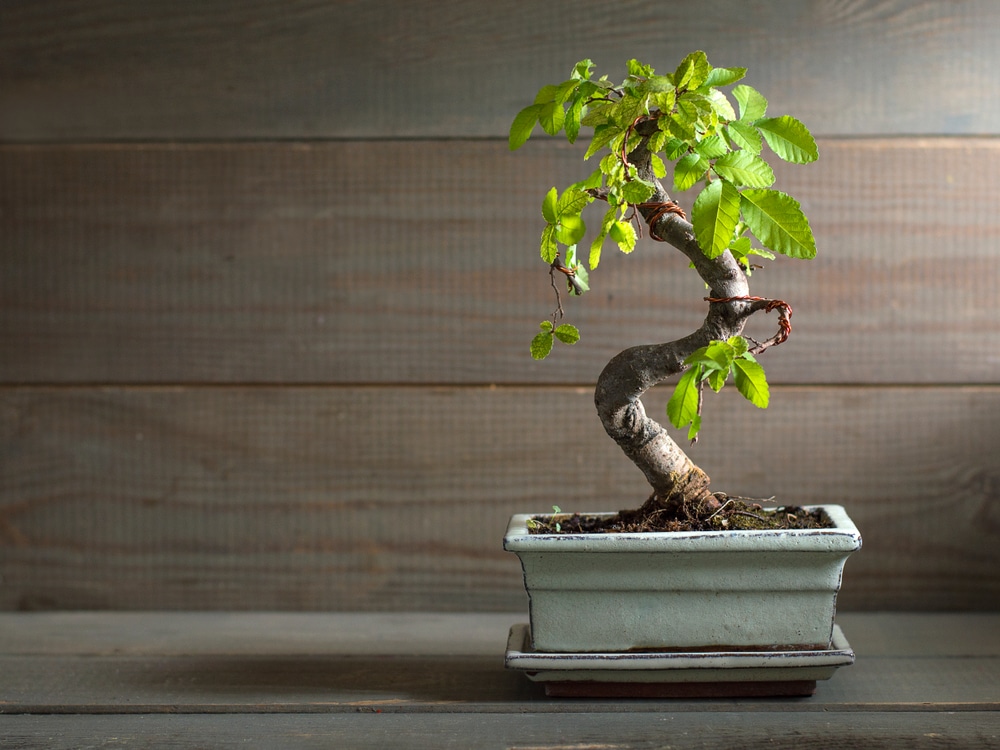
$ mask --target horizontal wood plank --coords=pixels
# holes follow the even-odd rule
[[[668,737],[670,749],[699,750],[716,747],[738,747],[744,750],[880,750],[884,748],[996,750],[1000,715],[993,712],[910,714],[893,711],[861,714],[799,713],[713,713],[709,720],[697,714],[631,716],[628,712],[557,715],[549,713],[520,714],[386,715],[384,711],[360,709],[355,715],[324,715],[118,716],[14,716],[0,718],[11,750],[68,750],[111,743],[154,746],[166,750],[191,750],[204,747],[235,748],[250,745],[261,750],[320,750],[334,746],[361,750],[461,750],[472,747],[483,750],[533,749],[540,748],[639,750],[661,746]]]
[[[647,748],[669,741],[670,747],[827,748],[946,747],[991,748],[1000,736],[1000,705],[997,700],[998,615],[842,614],[838,619],[858,658],[855,664],[818,683],[814,697],[794,700],[553,700],[521,673],[504,670],[502,655],[508,629],[524,613],[470,614],[103,613],[0,614],[0,724],[5,748],[42,748],[120,745],[168,747],[387,747],[584,747]]]
[[[401,0],[326,3],[225,0],[139,4],[125,0],[101,0],[83,5],[70,0],[6,3],[0,10],[0,141],[466,136],[505,136],[513,115],[531,101],[539,86],[565,79],[576,61],[590,56],[616,81],[624,77],[624,63],[633,56],[668,72],[690,51],[703,48],[717,66],[749,66],[749,82],[769,95],[774,114],[794,113],[823,135],[1000,133],[1000,53],[994,39],[1000,8],[990,0],[944,3],[927,0],[780,1],[748,6],[739,0],[719,0],[710,13],[648,1],[623,7],[596,0],[581,0],[572,4],[458,0],[447,3]]]
[[[149,609],[512,610],[524,605],[519,565],[499,547],[507,519],[513,512],[543,512],[556,503],[568,511],[588,512],[638,505],[648,492],[642,478],[604,434],[593,412],[591,392],[578,387],[388,388],[380,387],[114,388],[5,388],[0,394],[0,570],[0,609]],[[708,400],[703,441],[690,454],[713,476],[715,489],[790,503],[845,504],[862,531],[866,547],[849,561],[841,606],[850,609],[993,609],[1000,593],[997,448],[1000,444],[1000,389],[993,387],[933,388],[779,387],[767,413],[740,403],[738,394],[725,392]],[[651,415],[662,414],[667,394],[656,391],[646,402]]]
[[[703,287],[679,254],[646,238],[640,251],[627,258],[609,248],[585,299],[567,301],[569,319],[581,327],[583,342],[541,364],[527,357],[527,342],[555,305],[545,267],[537,255],[540,198],[550,184],[567,184],[582,176],[579,150],[550,141],[511,156],[501,141],[0,147],[0,381],[10,383],[524,383],[593,383],[607,359],[625,345],[676,338],[698,327],[705,310]],[[996,253],[1000,229],[993,197],[1000,192],[1000,143],[990,139],[823,140],[818,164],[779,170],[779,184],[802,200],[818,237],[820,257],[807,263],[780,259],[752,277],[753,293],[785,299],[795,308],[793,341],[765,360],[772,381],[791,383],[990,383],[996,380],[1000,332]],[[774,322],[763,315],[751,332],[770,336]]]
[[[525,612],[488,614],[170,613],[48,613],[0,615],[0,625],[11,637],[0,649],[0,714],[29,710],[35,713],[158,713],[163,711],[252,713],[263,710],[302,713],[351,713],[363,708],[391,713],[620,712],[624,706],[612,700],[551,701],[519,671],[505,670],[502,656],[511,624],[525,620]],[[838,621],[856,656],[856,663],[819,682],[814,698],[779,705],[779,712],[806,713],[817,711],[865,713],[893,710],[914,714],[939,710],[984,711],[1000,709],[995,688],[1000,646],[997,614],[842,613]],[[636,702],[628,710],[639,715],[667,709],[677,713],[766,712],[768,702],[696,700],[673,704],[663,701]],[[97,630],[105,644],[98,649],[88,636]],[[75,649],[67,637],[83,628]]]
[[[124,612],[60,611],[56,612],[0,613],[0,629],[6,635],[0,643],[0,656],[67,658],[107,657],[138,658],[201,657],[299,657],[392,656],[425,657],[458,656],[479,658],[493,656],[506,642],[512,624],[524,622],[525,612],[495,613],[396,612],[392,613],[332,612]],[[917,659],[1000,658],[1000,633],[997,613],[959,613],[841,612],[837,618],[853,649],[865,659]],[[896,683],[894,701],[911,704],[924,686]],[[970,695],[954,692],[943,703],[967,702]],[[884,704],[885,696],[870,695],[864,700]],[[453,632],[460,642],[441,637]],[[855,702],[864,697],[852,691]],[[996,695],[986,695],[987,700],[998,700]]]

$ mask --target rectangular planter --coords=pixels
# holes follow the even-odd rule
[[[861,534],[840,505],[821,506],[836,526],[830,529],[597,534],[530,534],[526,525],[530,515],[513,515],[504,538],[504,548],[520,557],[529,603],[532,646],[538,652],[619,652],[641,650],[739,650],[828,649],[831,644],[837,595],[846,558],[861,547]]]

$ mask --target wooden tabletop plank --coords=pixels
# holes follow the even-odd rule
[[[891,748],[984,750],[1000,748],[1000,713],[915,713],[883,712],[858,713],[802,712],[678,712],[660,705],[653,712],[635,713],[632,702],[621,712],[482,714],[396,714],[362,710],[352,714],[324,715],[176,715],[0,716],[0,746],[14,750],[78,750],[83,747],[153,747],[166,750],[250,748],[257,750],[328,750],[333,747],[354,750],[469,750],[511,750],[644,750],[667,747],[679,750],[709,750],[732,747],[744,750],[882,750]]]
[[[403,612],[128,612],[60,611],[56,612],[0,612],[0,655],[26,657],[184,657],[211,656],[326,657],[394,655],[404,657],[489,657],[501,652],[511,625],[526,619],[526,612],[470,613],[438,612],[407,613]],[[981,657],[1000,658],[1000,615],[989,613],[840,612],[838,619],[855,652],[884,659]]]
[[[1000,748],[1000,615],[875,613],[842,615],[838,620],[857,653],[857,664],[841,669],[810,698],[697,700],[552,700],[521,674],[503,669],[505,631],[521,614],[64,613],[0,615],[0,748],[57,750],[90,746],[210,747],[303,748],[591,748],[708,747],[775,748]]]
[[[774,706],[766,700],[660,702],[582,701],[546,699],[540,686],[502,665],[507,629],[524,615],[299,615],[73,614],[0,615],[0,629],[13,635],[0,656],[0,713],[159,713],[352,712],[455,713],[616,711],[624,709],[694,711],[770,711]],[[1000,615],[872,615],[844,612],[839,621],[858,658],[854,665],[840,669],[829,681],[820,681],[814,698],[783,703],[780,711],[1000,711]],[[908,633],[907,644],[896,646],[895,633]],[[79,647],[70,649],[72,633],[80,633]]]

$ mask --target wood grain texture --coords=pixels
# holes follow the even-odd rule
[[[794,113],[821,135],[818,164],[778,170],[778,185],[803,201],[822,253],[811,263],[778,262],[753,276],[753,293],[785,299],[795,308],[793,341],[765,358],[776,398],[766,415],[744,406],[722,421],[731,393],[709,407],[703,443],[692,451],[722,490],[847,505],[865,535],[865,549],[850,561],[841,605],[849,609],[996,609],[1000,602],[998,429],[1000,166],[999,4],[983,0],[720,1],[708,12],[683,3],[343,1],[44,1],[0,3],[0,608],[518,610],[524,601],[516,560],[499,550],[507,515],[559,505],[586,510],[637,504],[646,485],[603,434],[592,409],[590,386],[609,357],[626,345],[674,338],[695,329],[704,315],[703,289],[679,255],[648,240],[632,257],[607,252],[587,298],[569,307],[584,341],[543,364],[529,360],[526,344],[554,303],[536,248],[544,190],[583,177],[579,148],[539,139],[512,156],[504,140],[513,114],[585,56],[613,74],[632,56],[666,70],[691,49],[703,48],[717,65],[745,64],[775,113]],[[774,322],[762,316],[750,333],[769,336]],[[649,411],[662,415],[666,394],[655,393]]]
[[[588,390],[571,388],[67,388],[9,388],[0,393],[0,577],[0,609],[161,609],[512,610],[524,605],[519,566],[499,546],[508,516],[514,512],[545,512],[551,505],[582,512],[633,506],[645,499],[645,482],[601,432]],[[941,388],[777,388],[768,413],[735,403],[740,396],[724,393],[708,403],[703,441],[691,454],[713,476],[716,489],[792,503],[836,502],[846,506],[862,531],[866,547],[849,561],[840,605],[847,609],[994,609],[1000,590],[1000,476],[995,458],[1000,444],[1000,391],[995,387]],[[666,394],[654,393],[647,403],[651,414],[663,414]]]
[[[636,717],[622,712],[559,716],[550,713],[520,714],[387,715],[362,708],[353,715],[321,715],[119,716],[14,716],[0,718],[0,726],[6,730],[10,750],[68,750],[111,743],[179,750],[208,747],[228,749],[251,745],[262,750],[323,750],[332,746],[359,750],[463,750],[472,746],[482,750],[589,750],[593,748],[620,750],[644,750],[662,745],[666,736],[676,750],[709,750],[720,747],[738,747],[744,750],[889,750],[903,746],[915,750],[996,750],[999,718],[996,712],[912,714],[891,711],[856,715],[848,713],[714,713],[709,717],[689,714]]]
[[[668,72],[690,51],[703,48],[716,65],[750,67],[749,82],[770,96],[775,114],[794,113],[824,135],[905,134],[976,134],[1000,131],[1000,54],[994,41],[1000,10],[992,0],[946,3],[929,0],[788,0],[750,5],[738,0],[717,1],[709,14],[682,3],[634,2],[625,6],[593,0],[548,3],[388,0],[328,3],[225,0],[149,3],[109,0],[81,4],[66,0],[6,3],[0,9],[0,141],[467,136],[504,136],[514,113],[531,101],[539,86],[567,77],[575,61],[590,56],[616,81],[624,77],[624,63],[633,56]]]
[[[648,240],[629,258],[609,249],[585,299],[568,301],[568,312],[584,333],[583,343],[540,364],[527,357],[527,342],[555,304],[544,265],[538,258],[539,202],[547,184],[568,184],[582,175],[578,150],[550,141],[511,155],[500,141],[0,147],[0,380],[9,383],[85,382],[100,383],[593,383],[607,359],[625,345],[676,338],[696,328],[704,314],[703,289],[678,252]],[[990,139],[822,140],[822,160],[811,166],[779,169],[779,185],[801,199],[816,231],[821,255],[810,263],[780,259],[752,277],[753,293],[785,299],[795,308],[793,340],[765,360],[773,382],[995,383],[1000,342],[997,254],[1000,230],[993,198],[1000,193],[1000,143]],[[751,331],[767,337],[775,323],[762,315]]]
[[[73,748],[91,746],[318,748],[511,748],[647,748],[668,745],[675,748],[995,748],[1000,737],[1000,705],[997,700],[998,615],[843,614],[839,619],[858,661],[818,684],[815,696],[804,700],[562,700],[546,698],[540,686],[503,667],[502,651],[509,626],[525,617],[523,611],[498,614],[351,614],[64,613],[0,615],[0,694],[0,743],[9,748]]]

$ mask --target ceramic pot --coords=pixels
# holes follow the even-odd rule
[[[829,649],[832,643],[836,602],[846,558],[861,547],[861,534],[840,505],[809,506],[809,510],[821,508],[835,524],[828,529],[594,534],[530,534],[527,525],[530,515],[513,515],[504,538],[504,548],[520,557],[529,603],[531,644],[538,652],[624,652],[640,650],[693,651]]]

